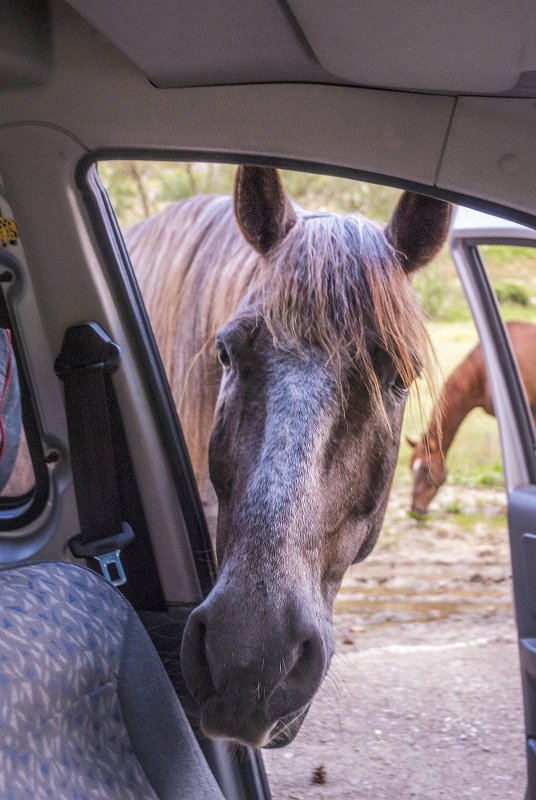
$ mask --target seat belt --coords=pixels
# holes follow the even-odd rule
[[[98,560],[103,575],[113,586],[121,586],[127,581],[120,556],[121,549],[135,538],[131,526],[121,519],[121,508],[107,395],[107,385],[111,383],[111,374],[118,368],[120,361],[120,349],[96,323],[84,323],[70,328],[65,333],[61,352],[55,362],[55,372],[64,383],[66,412],[73,479],[81,531],[68,541],[73,557]]]

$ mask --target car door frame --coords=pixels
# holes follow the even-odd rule
[[[536,571],[536,432],[514,354],[496,297],[479,250],[480,245],[510,245],[536,247],[536,231],[482,214],[459,210],[454,220],[449,240],[451,253],[479,335],[499,429],[508,505],[508,521],[512,566],[514,608],[518,637],[525,723],[527,770],[528,778],[526,800],[536,800],[536,581],[532,578]]]

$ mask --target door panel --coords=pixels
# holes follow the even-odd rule
[[[479,333],[500,432],[508,506],[508,518],[512,563],[513,588],[516,620],[518,631],[521,675],[524,703],[528,777],[527,800],[536,800],[536,471],[534,423],[510,341],[503,320],[496,295],[480,254],[479,247],[484,244],[535,246],[535,232],[508,224],[504,226],[490,217],[460,210],[454,223],[450,244],[453,257]]]

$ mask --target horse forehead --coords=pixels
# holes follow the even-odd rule
[[[312,447],[320,442],[330,428],[335,418],[342,412],[343,404],[336,379],[326,364],[326,358],[318,359],[290,356],[275,352],[267,371],[266,402],[267,424],[266,429],[267,437],[280,441],[283,431],[289,439]],[[302,450],[294,445],[294,453]]]
[[[295,419],[297,430],[302,432],[312,424],[312,420],[316,415],[329,409],[337,411],[340,405],[337,396],[337,383],[336,378],[326,360],[325,356],[316,358],[308,356],[280,352],[275,348],[268,357],[269,365],[266,371],[268,406],[272,413],[283,418],[288,417]]]
[[[425,461],[427,461],[430,455],[430,453],[427,449],[423,441],[421,441],[416,444],[413,447],[411,455],[411,462],[412,468],[416,462],[416,461],[420,461],[420,466]]]
[[[292,366],[288,366],[287,359],[280,357],[274,359],[266,373],[268,377],[263,392],[265,396],[263,434],[258,462],[249,477],[242,512],[242,516],[252,513],[254,517],[279,518],[284,508],[290,518],[300,510],[303,494],[313,489],[320,479],[318,457],[322,452],[330,433],[338,404],[335,393],[327,387],[323,371],[318,364],[308,363],[298,359],[289,359]]]

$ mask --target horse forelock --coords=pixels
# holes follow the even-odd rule
[[[381,348],[390,356],[404,383],[409,386],[428,360],[429,342],[418,304],[406,274],[400,264],[395,251],[385,237],[381,229],[360,216],[345,216],[333,214],[311,215],[303,214],[296,225],[267,259],[261,279],[262,313],[277,343],[288,341],[296,348],[319,347],[341,367],[346,361],[357,367],[372,397],[381,405],[380,388],[374,370],[372,355],[374,348]]]
[[[208,439],[219,378],[212,345],[217,328],[240,312],[240,306],[254,306],[265,319],[277,345],[289,341],[294,348],[320,347],[328,359],[341,367],[348,361],[355,364],[380,409],[381,397],[371,357],[371,342],[386,349],[408,386],[425,360],[427,338],[409,282],[382,230],[361,217],[298,212],[298,221],[280,244],[264,260],[241,236],[234,220],[231,198],[202,196],[172,205],[168,210],[132,228],[126,238],[181,419],[195,471],[201,485],[204,479]]]

